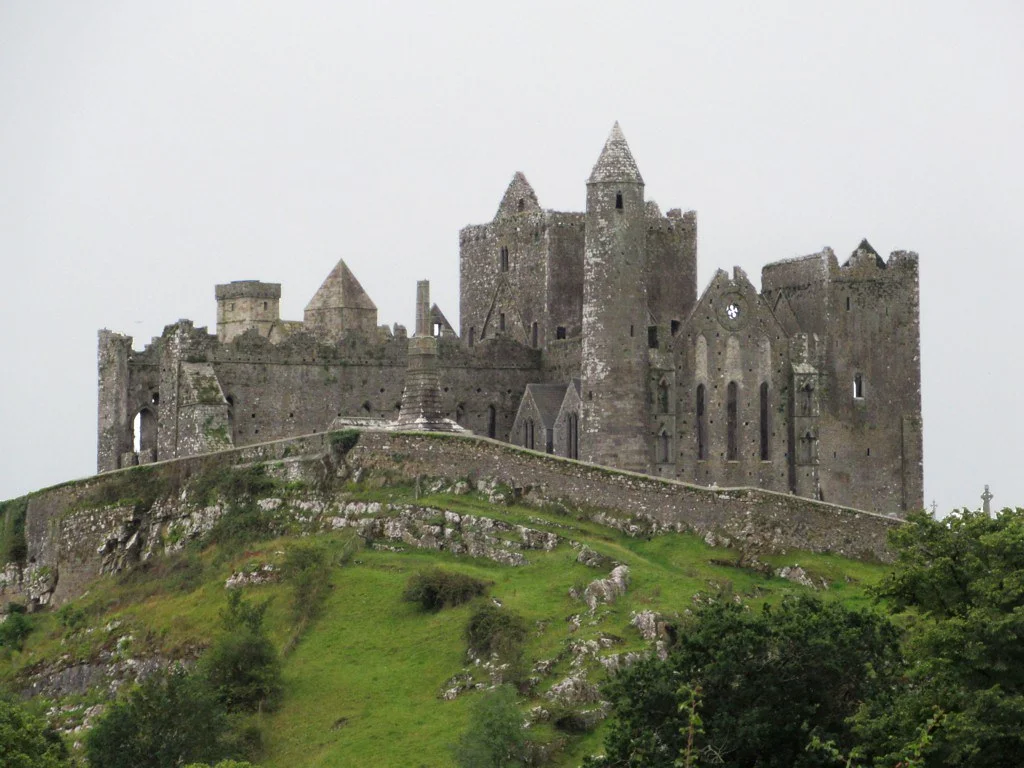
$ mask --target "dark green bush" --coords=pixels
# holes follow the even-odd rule
[[[213,643],[200,662],[200,669],[219,702],[229,711],[251,711],[274,708],[279,701],[282,688],[280,658],[264,629],[264,616],[270,601],[255,604],[244,600],[240,590],[232,590],[229,594],[227,606],[221,617],[224,631]]]
[[[8,648],[21,651],[25,640],[32,630],[32,624],[30,618],[22,612],[9,612],[6,618],[0,625],[0,647]]]
[[[328,434],[328,440],[331,448],[333,452],[341,456],[346,455],[358,442],[360,435],[360,431],[353,429],[345,429]]]
[[[24,709],[19,702],[0,696],[0,764],[14,768],[63,768],[68,765],[68,752],[59,734],[50,728],[42,718],[34,716]]]
[[[508,609],[502,609],[491,603],[486,603],[477,608],[470,617],[465,634],[470,650],[479,656],[487,656],[496,655],[500,658],[510,662],[518,660],[522,652],[522,646],[528,634],[526,622],[521,615]]]
[[[175,768],[191,762],[213,762],[232,755],[225,738],[229,728],[227,717],[217,699],[201,677],[180,670],[164,674],[155,674],[110,705],[85,738],[85,753],[90,768]]]
[[[27,557],[27,542],[25,534],[25,521],[28,503],[28,497],[20,498],[0,503],[0,565],[10,562],[24,563]]]
[[[488,585],[483,581],[462,573],[445,571],[437,567],[414,573],[409,579],[402,596],[404,601],[418,603],[425,611],[437,611],[443,608],[457,606],[485,593]]]

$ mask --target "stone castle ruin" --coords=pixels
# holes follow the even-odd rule
[[[644,179],[616,123],[589,177],[585,212],[545,211],[524,175],[516,172],[492,220],[460,231],[460,328],[454,329],[421,282],[417,292],[417,329],[411,339],[403,326],[378,325],[376,306],[343,260],[339,262],[307,305],[302,322],[280,319],[280,284],[242,281],[216,286],[217,334],[179,320],[140,352],[132,349],[132,337],[100,330],[98,469],[102,471],[356,425],[449,431],[462,430],[569,458],[708,486],[765,488],[871,511],[897,514],[923,508],[922,430],[920,385],[918,256],[900,250],[883,259],[865,239],[842,264],[831,249],[763,267],[760,293],[741,269],[717,272],[699,297],[696,284],[697,224],[695,211],[663,213],[645,194]]]

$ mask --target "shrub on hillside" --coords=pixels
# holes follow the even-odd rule
[[[67,764],[68,751],[59,735],[46,725],[45,721],[30,714],[17,703],[0,698],[0,762],[5,766],[15,766],[19,768],[64,768]]]
[[[525,765],[526,743],[522,728],[522,715],[518,708],[514,690],[508,686],[501,686],[485,693],[472,705],[468,727],[453,750],[456,763],[461,768],[502,768]]]
[[[488,583],[465,574],[446,571],[439,568],[432,568],[414,574],[409,578],[403,596],[403,600],[419,604],[424,611],[437,611],[443,608],[456,606],[467,602],[476,597],[484,594]]]
[[[280,658],[263,625],[264,615],[269,603],[252,604],[244,600],[239,589],[229,592],[228,606],[222,616],[224,631],[214,642],[202,659],[200,668],[219,702],[229,711],[251,711],[274,708],[280,699],[282,687]]]
[[[22,611],[9,611],[6,618],[0,625],[0,647],[21,651],[26,637],[32,632],[32,622]]]
[[[479,656],[487,657],[495,655],[504,660],[511,662],[518,660],[522,652],[522,646],[527,636],[527,625],[522,616],[512,610],[499,608],[492,603],[482,605],[473,612],[466,627],[466,637],[470,650]]]
[[[230,749],[225,739],[228,728],[227,717],[214,694],[201,677],[178,670],[154,675],[109,706],[85,738],[85,753],[89,768],[175,768],[191,762],[213,762],[229,756]]]

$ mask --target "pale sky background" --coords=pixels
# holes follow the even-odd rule
[[[0,499],[94,472],[96,431],[96,330],[105,327],[133,335],[138,349],[180,317],[215,329],[214,284],[242,278],[281,282],[283,317],[301,320],[303,307],[340,256],[344,257],[380,309],[380,322],[412,324],[416,279],[430,278],[433,296],[454,323],[458,313],[458,229],[491,219],[512,173],[523,170],[546,209],[583,210],[587,177],[613,121],[619,119],[645,179],[648,200],[698,212],[700,291],[718,267],[742,266],[758,284],[763,263],[833,247],[842,260],[864,236],[885,256],[896,248],[920,252],[926,500],[940,507],[978,506],[983,484],[991,483],[995,506],[1024,505],[1024,365],[1020,295],[1024,282],[1024,4],[1020,0],[956,2],[484,2],[226,2],[0,0],[0,261],[4,276],[0,315]]]

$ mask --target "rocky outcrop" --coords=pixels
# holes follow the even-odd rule
[[[599,603],[613,603],[616,598],[626,593],[629,580],[629,566],[621,565],[613,569],[607,578],[593,581],[584,590],[582,598],[593,614]]]

